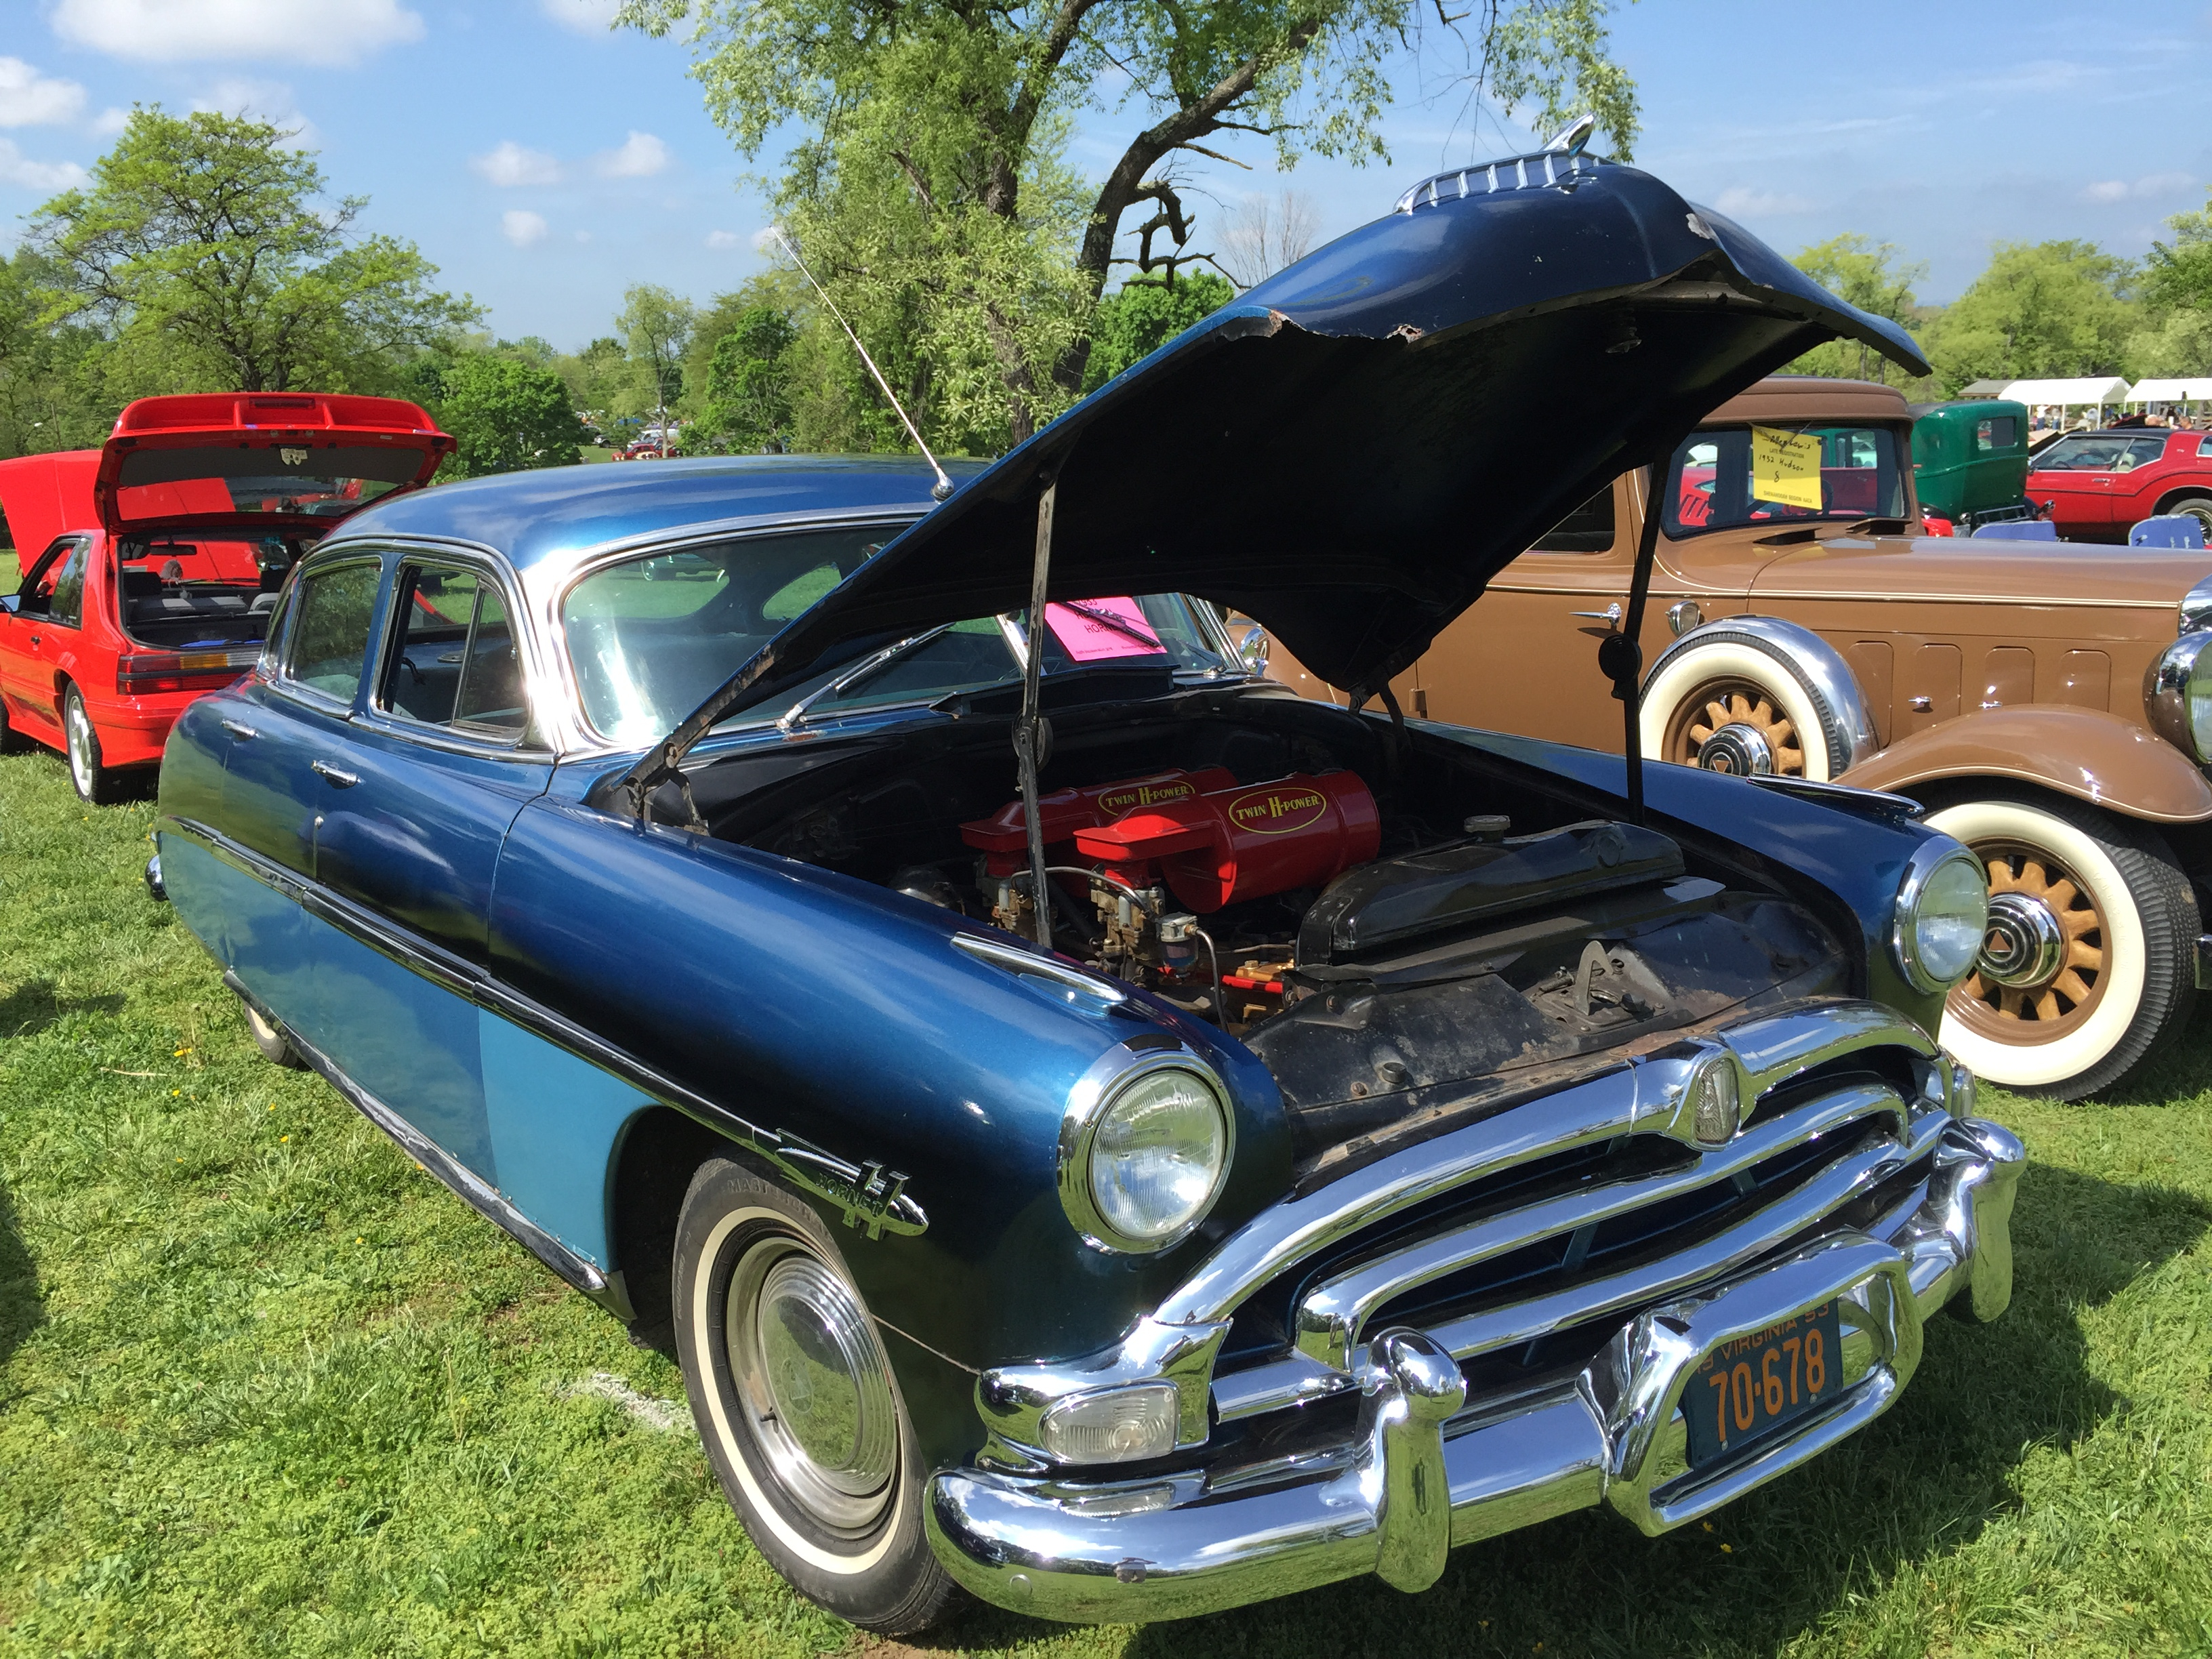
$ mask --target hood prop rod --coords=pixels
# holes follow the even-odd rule
[[[1026,632],[1021,709],[1012,736],[1026,829],[1033,913],[1037,942],[1048,951],[1053,949],[1049,891],[1039,805],[1038,779],[1044,723],[1040,710],[1042,661],[1047,629],[1046,613],[1057,481],[1049,477],[1038,496],[1036,535]]]
[[[1648,468],[1638,547],[1632,573],[1627,609],[1619,632],[1608,634],[1601,642],[1598,653],[1601,670],[1613,683],[1613,696],[1623,703],[1627,797],[1630,821],[1639,827],[1646,822],[1640,719],[1640,682],[1643,666],[1640,633],[1654,565],[1660,520],[1660,495],[1671,459],[1670,455],[1656,459]]]

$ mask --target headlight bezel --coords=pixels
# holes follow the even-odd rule
[[[1986,933],[1987,871],[1980,858],[1962,843],[1948,837],[1936,837],[1923,843],[1910,859],[1893,905],[1890,940],[1893,957],[1908,981],[1916,990],[1932,994],[1946,994],[1972,970],[1979,953],[1979,945],[1959,973],[1947,976],[1938,974],[1924,958],[1919,937],[1920,906],[1939,872],[1948,866],[1962,864],[1971,869],[1983,892],[1984,903],[1984,924],[1977,931],[1977,939]]]
[[[2212,629],[2200,629],[2185,633],[2154,659],[2146,677],[2144,696],[2147,720],[2156,733],[2200,765],[2212,763],[2212,732],[2200,733],[2191,709],[2200,694],[2212,702]]]
[[[1072,1090],[1060,1124],[1056,1182],[1062,1207],[1079,1235],[1090,1247],[1120,1255],[1155,1255],[1180,1244],[1206,1221],[1225,1188],[1236,1152],[1236,1113],[1228,1091],[1213,1068],[1190,1047],[1164,1032],[1121,1043],[1094,1064]],[[1210,1097],[1220,1122],[1220,1156],[1204,1200],[1174,1229],[1141,1238],[1121,1232],[1103,1214],[1092,1190],[1092,1164],[1098,1132],[1116,1103],[1133,1088],[1160,1073],[1173,1071],[1188,1074]]]

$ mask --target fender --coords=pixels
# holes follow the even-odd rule
[[[1915,785],[1946,778],[1996,777],[2038,785],[2129,816],[2156,823],[2193,823],[2212,818],[2212,785],[2191,759],[2138,723],[2107,711],[2064,705],[2022,704],[1950,719],[1902,740],[1851,769],[1844,781],[1855,787],[1911,794]]]
[[[1730,635],[1748,637],[1764,645],[1797,680],[1821,714],[1832,775],[1838,775],[1875,754],[1875,727],[1855,676],[1839,651],[1809,629],[1775,617],[1744,615],[1718,617],[1682,633],[1654,661],[1644,679],[1643,692],[1647,697],[1665,670],[1676,659]]]

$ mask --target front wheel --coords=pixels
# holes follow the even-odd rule
[[[2195,1001],[2194,945],[2200,926],[2193,890],[2162,842],[2147,830],[2070,800],[1998,799],[1960,801],[1929,813],[1927,823],[1963,842],[1982,859],[1990,878],[1991,921],[1976,969],[1948,998],[1939,1040],[1980,1077],[2018,1092],[2059,1100],[2078,1099],[2111,1086],[2172,1041],[2186,1023]]]
[[[730,1159],[707,1162],[693,1179],[678,1218],[673,1265],[673,1302],[679,1357],[695,1419],[720,1483],[754,1542],[780,1574],[809,1600],[855,1625],[888,1635],[908,1634],[943,1621],[962,1605],[963,1594],[931,1552],[922,1525],[925,1479],[916,1442],[876,1328],[826,1228],[808,1207]]]
[[[104,765],[100,741],[80,689],[71,684],[65,693],[63,711],[67,760],[72,784],[81,799],[89,804],[104,804],[114,796],[116,774]]]

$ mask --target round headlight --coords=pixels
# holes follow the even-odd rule
[[[1926,844],[1911,862],[1897,899],[1892,943],[1900,967],[1915,988],[1925,992],[1947,992],[1972,969],[1983,945],[1989,914],[1988,879],[1978,858],[1958,843],[1940,842]]]
[[[1233,1137],[1232,1120],[1222,1087],[1190,1057],[1118,1067],[1107,1079],[1085,1079],[1063,1125],[1060,1180],[1061,1201],[1080,1232],[1096,1243],[1122,1251],[1146,1253],[1167,1248],[1188,1234],[1211,1208],[1227,1176]]]
[[[2149,723],[2160,736],[2201,763],[2212,763],[2212,629],[2186,632],[2154,661],[2145,681],[2145,705]]]

